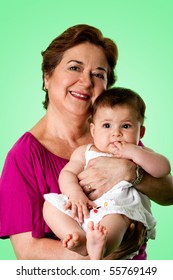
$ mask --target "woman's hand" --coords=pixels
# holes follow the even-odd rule
[[[135,180],[136,176],[136,166],[132,161],[124,159],[120,159],[107,157],[99,157],[89,161],[87,168],[78,175],[80,185],[81,185],[84,191],[88,196],[89,193],[89,198],[92,200],[96,199],[101,196],[106,192],[111,189],[114,185],[123,180],[125,180],[131,182]]]

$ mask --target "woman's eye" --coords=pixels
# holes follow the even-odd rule
[[[108,123],[107,123],[102,126],[105,128],[110,128],[110,124]]]
[[[76,66],[73,66],[69,67],[69,70],[74,71],[78,71],[79,69],[80,68]]]
[[[96,77],[104,80],[104,75],[100,73],[93,73],[93,77],[94,75]]]

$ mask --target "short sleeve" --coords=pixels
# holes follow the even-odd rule
[[[0,238],[6,238],[14,234],[31,231],[32,232],[32,236],[37,238],[44,237],[52,233],[44,221],[42,211],[44,200],[43,194],[51,192],[60,192],[58,182],[59,173],[67,162],[64,160],[48,152],[30,133],[27,133],[19,139],[9,152],[5,162],[0,180]]]
[[[8,153],[5,163],[0,181],[0,236],[4,237],[4,238],[16,233],[31,231],[32,226],[31,203],[27,191],[26,193],[26,188],[29,184],[27,179],[25,175],[24,169],[26,168],[26,164],[20,162],[24,162],[21,156],[21,161],[16,158],[12,151]]]

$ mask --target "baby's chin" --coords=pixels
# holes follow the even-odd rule
[[[116,156],[116,158],[119,150],[118,149],[114,147],[114,148],[109,149],[107,152],[107,153],[113,155],[111,156]]]
[[[110,142],[109,148],[112,152],[118,150],[118,145],[117,147],[118,142],[112,142],[111,144]],[[120,142],[119,141],[119,143],[120,143]]]

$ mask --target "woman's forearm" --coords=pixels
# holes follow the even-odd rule
[[[152,200],[157,203],[161,205],[172,205],[173,203],[173,176],[169,175],[166,176],[162,178],[154,178],[148,174],[146,173],[145,173],[141,183],[135,187],[136,189],[146,195]]]
[[[17,259],[22,260],[55,260],[53,259],[60,260],[84,260],[88,257],[84,257],[78,254],[63,247],[60,241],[47,238],[41,238],[37,239],[32,237],[30,232],[26,232],[26,233],[17,234],[10,237],[11,242]]]

